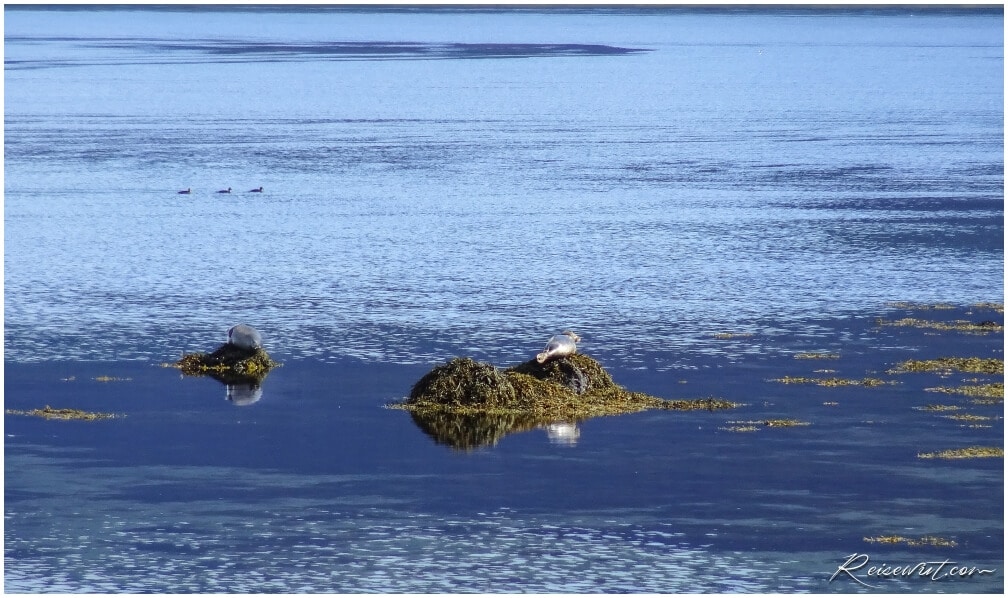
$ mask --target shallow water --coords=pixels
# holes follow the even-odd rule
[[[843,557],[859,550],[906,563],[949,554],[999,571],[956,582],[951,591],[1003,590],[1003,462],[923,463],[915,453],[973,443],[1003,445],[993,428],[968,429],[913,408],[937,400],[921,380],[882,390],[798,388],[766,382],[782,374],[807,375],[815,366],[792,359],[799,350],[840,351],[840,375],[861,378],[911,356],[948,349],[1001,357],[1000,338],[915,334],[869,324],[893,300],[964,305],[1003,300],[1003,20],[1000,11],[890,11],[490,10],[58,10],[5,8],[4,134],[5,400],[7,408],[74,407],[127,414],[127,418],[88,424],[7,416],[5,447],[5,590],[10,591],[861,591],[857,583],[826,583]],[[462,354],[504,366],[526,360],[565,327],[627,387],[669,398],[718,396],[747,404],[733,413],[649,413],[581,422],[574,444],[540,430],[511,434],[467,453],[424,434],[404,412],[384,409],[434,365]],[[211,351],[238,320],[257,326],[283,367],[268,376],[259,401],[237,409],[221,385],[157,367],[187,351]],[[861,539],[886,533],[954,536],[956,549],[878,547]],[[814,425],[748,434],[726,432],[730,420],[792,416]],[[886,579],[886,591],[949,591],[949,585]],[[1003,321],[1001,313],[962,307],[958,317]]]

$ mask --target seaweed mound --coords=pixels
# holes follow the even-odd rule
[[[457,358],[432,370],[414,385],[408,399],[394,406],[419,414],[442,413],[512,415],[530,417],[538,424],[636,412],[648,409],[718,409],[734,407],[733,403],[711,399],[692,401],[671,401],[637,392],[631,392],[614,383],[608,372],[595,360],[585,354],[575,354],[541,364],[532,360],[504,370],[466,358]]]
[[[457,358],[435,368],[415,383],[407,400],[388,406],[409,411],[416,425],[437,442],[459,449],[469,449],[494,444],[505,435],[560,423],[573,423],[593,417],[632,413],[649,409],[688,410],[711,410],[733,408],[736,404],[718,399],[667,400],[637,392],[631,392],[614,383],[608,372],[595,360],[585,354],[574,354],[541,364],[533,360],[503,370],[468,358]]]
[[[211,353],[193,353],[185,355],[171,366],[179,368],[185,375],[196,376],[208,375],[226,384],[261,383],[271,369],[278,366],[277,362],[273,361],[263,348],[245,349],[226,343]]]

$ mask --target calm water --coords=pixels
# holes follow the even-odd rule
[[[52,10],[6,8],[4,15],[4,350],[6,407],[69,406],[124,413],[128,418],[87,425],[5,418],[5,590],[15,591],[859,591],[861,586],[825,582],[848,553],[871,550],[862,537],[890,533],[957,536],[957,558],[999,570],[953,586],[889,580],[887,591],[1000,591],[1003,587],[1003,461],[934,469],[915,452],[975,442],[1001,445],[1000,432],[958,429],[910,408],[934,401],[924,380],[890,390],[892,403],[841,390],[862,411],[827,417],[819,391],[766,384],[802,350],[837,349],[853,378],[955,342],[869,328],[889,301],[972,303],[1003,300],[1003,16],[997,12],[633,11]],[[430,439],[402,412],[382,409],[434,365],[460,354],[508,366],[533,356],[552,332],[573,328],[621,384],[664,397],[720,395],[749,405],[733,415],[648,413],[584,422],[573,446],[540,430],[516,434],[484,449],[460,453]],[[219,384],[154,367],[187,351],[213,349],[239,320],[256,326],[283,367],[271,374],[257,403],[236,409]],[[727,418],[773,417],[814,419],[801,433],[756,437],[719,431]],[[900,485],[882,464],[896,438],[905,451]],[[1001,356],[1001,339],[973,339],[961,351]],[[896,551],[892,562],[915,563],[922,554]],[[753,335],[727,341],[714,335],[724,331]],[[909,412],[920,427],[896,425]]]

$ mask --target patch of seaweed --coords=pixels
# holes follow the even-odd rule
[[[794,359],[805,360],[836,359],[839,359],[840,355],[836,353],[826,352],[802,352],[794,355]]]
[[[776,419],[737,421],[731,421],[727,422],[731,426],[722,427],[723,430],[734,432],[749,432],[756,431],[762,428],[773,428],[798,427],[811,425],[810,422],[783,418],[785,419]]]
[[[989,374],[1003,374],[1003,360],[994,358],[966,357],[943,357],[929,360],[908,360],[887,371],[887,373],[894,374],[925,372],[950,373],[954,371]]]
[[[924,453],[918,453],[917,457],[923,459],[957,459],[980,458],[1004,458],[1004,450],[1000,447],[990,447],[974,446],[960,449],[951,449],[934,452]]]
[[[211,353],[193,353],[184,355],[179,361],[164,366],[177,368],[188,376],[210,376],[226,384],[261,383],[271,369],[280,365],[271,359],[263,348],[245,349],[226,343]]]
[[[943,417],[957,421],[980,422],[991,421],[995,419],[994,417],[963,413],[965,414],[959,414],[944,416]]]
[[[897,301],[893,302],[888,302],[886,306],[896,309],[912,309],[928,311],[931,310],[951,310],[956,308],[956,306],[948,303],[941,303],[931,304],[903,301]]]
[[[989,320],[978,322],[973,322],[965,320],[956,320],[949,322],[933,321],[907,317],[891,321],[878,318],[875,323],[880,326],[908,327],[946,331],[953,331],[977,334],[997,333],[1005,331],[1003,325]]]
[[[56,409],[46,405],[43,409],[21,410],[7,409],[5,413],[11,415],[19,415],[41,417],[45,419],[87,421],[93,421],[116,418],[126,416],[109,413],[90,412],[74,409],[65,408],[61,409]]]
[[[632,413],[650,409],[685,410],[714,410],[736,407],[735,403],[713,398],[689,400],[667,400],[641,393],[629,391],[614,383],[608,372],[594,358],[578,353],[541,364],[532,360],[504,370],[467,358],[457,358],[436,367],[414,384],[408,399],[387,407],[408,410],[419,427],[440,442],[458,448],[470,448],[494,443],[503,435],[557,422],[574,422],[593,417]]]
[[[1004,394],[1004,383],[992,383],[994,384],[974,385],[967,385],[955,387],[944,387],[946,386],[926,388],[925,390],[931,392],[939,392],[949,394],[956,394],[985,399],[998,399],[995,401],[991,401],[991,404],[1003,402]]]
[[[785,376],[781,378],[772,379],[772,381],[787,384],[813,384],[825,387],[856,386],[876,387],[887,384],[887,382],[880,379],[867,377],[861,380],[840,378],[835,377],[831,378],[816,378]]]
[[[891,544],[902,544],[913,547],[924,546],[947,547],[954,547],[958,545],[954,540],[933,536],[923,536],[919,538],[909,538],[897,535],[886,535],[888,536],[864,537],[863,541],[870,543]]]
[[[971,305],[973,308],[980,309],[987,309],[1002,313],[1004,312],[1004,303],[986,302],[982,302]]]

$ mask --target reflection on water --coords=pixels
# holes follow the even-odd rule
[[[436,442],[460,450],[467,450],[496,445],[505,436],[538,428],[544,429],[551,444],[570,446],[575,446],[580,438],[580,430],[576,422],[564,421],[552,421],[546,418],[529,415],[507,414],[463,414],[444,412],[435,413],[414,411],[409,414],[416,425]]]
[[[240,383],[236,384],[226,384],[226,399],[237,406],[247,406],[257,402],[261,399],[263,393],[260,383]]]
[[[572,422],[556,422],[544,426],[548,437],[551,443],[564,446],[575,446],[580,438],[580,430],[576,423]]]
[[[540,426],[549,425],[549,422],[531,415],[513,414],[464,414],[445,412],[421,412],[411,411],[410,414],[415,424],[436,442],[457,449],[466,450],[495,445],[500,439],[509,434],[530,430]]]

